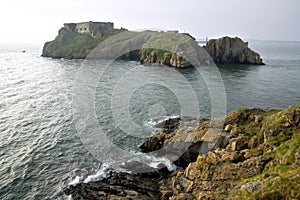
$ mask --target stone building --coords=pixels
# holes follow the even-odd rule
[[[63,27],[71,31],[81,33],[86,33],[90,34],[94,37],[101,37],[102,33],[110,30],[114,29],[114,24],[110,22],[95,22],[89,21],[91,22],[72,23],[65,23]]]
[[[177,30],[167,30],[167,33],[171,33],[176,34],[180,32]]]

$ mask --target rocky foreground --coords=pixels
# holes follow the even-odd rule
[[[88,34],[73,32],[65,28],[61,28],[56,38],[52,41],[46,42],[43,48],[42,57],[74,59],[97,58],[108,58],[107,56],[114,55],[117,51],[124,50],[122,55],[115,55],[121,59],[140,61],[141,64],[156,64],[169,66],[179,68],[184,68],[192,66],[184,53],[192,54],[188,52],[182,52],[187,46],[194,47],[198,47],[199,58],[203,60],[202,64],[209,63],[213,61],[217,64],[249,64],[260,65],[264,64],[259,54],[249,49],[248,44],[239,38],[233,38],[225,37],[215,40],[216,39],[209,40],[206,46],[200,49],[198,44],[192,36],[186,33],[174,33],[150,31],[138,32],[134,32],[123,29],[115,29],[104,32],[100,38],[95,38]],[[97,52],[96,48],[103,48]]]
[[[155,152],[167,145],[177,145],[186,142],[191,142],[189,148],[174,162],[180,169],[171,173],[164,168],[156,171],[145,173],[120,173],[112,172],[106,177],[99,181],[91,183],[82,183],[76,186],[70,186],[63,191],[74,199],[195,199],[300,199],[300,105],[295,105],[282,111],[276,110],[265,111],[260,109],[241,109],[234,111],[219,119],[224,121],[224,125],[220,135],[208,152],[203,151],[203,145],[208,145],[205,138],[210,130],[210,120],[185,117],[168,120],[160,125],[162,129],[156,134],[151,137],[140,147],[142,152]],[[141,163],[131,163],[132,167],[141,167]]]

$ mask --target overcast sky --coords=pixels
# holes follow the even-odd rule
[[[0,20],[1,24],[0,39],[0,43],[36,43],[41,44],[47,41],[54,39],[60,27],[66,22],[100,21],[109,22],[114,22],[116,28],[123,27],[133,30],[150,28],[167,29],[174,29],[190,33],[197,38],[214,38],[226,35],[233,36],[239,36],[245,39],[290,40],[295,40],[300,41],[300,0],[146,0],[34,0],[2,0],[0,4]]]

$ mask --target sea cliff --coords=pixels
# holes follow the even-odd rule
[[[148,40],[133,52],[128,52],[120,56],[121,59],[124,59],[140,61],[141,64],[155,64],[164,65],[181,68],[190,67],[191,63],[186,58],[180,50],[180,46],[185,45],[188,41],[190,45],[198,45],[194,38],[190,34],[180,33],[159,32],[153,31],[133,32],[123,29],[114,29],[104,32],[101,37],[94,38],[89,34],[85,34],[71,31],[65,28],[60,28],[58,35],[53,41],[46,42],[43,48],[42,56],[45,57],[75,59],[85,59],[99,44],[107,39],[117,35],[120,33],[143,38]],[[247,44],[238,38],[233,38],[225,37],[215,40],[210,40],[204,48],[208,53],[216,64],[225,63],[256,64],[263,64],[259,54],[248,48]],[[125,40],[122,44],[124,47],[132,45],[131,40]]]
[[[300,186],[300,105],[296,105],[283,110],[241,109],[236,110],[218,119],[224,121],[220,136],[208,152],[201,152],[201,146],[206,145],[205,138],[208,133],[211,121],[207,119],[187,117],[182,117],[170,119],[158,125],[162,129],[151,137],[140,147],[142,152],[153,152],[168,144],[179,145],[178,141],[185,142],[189,140],[191,144],[187,151],[174,162],[179,168],[175,172],[170,172],[164,168],[153,172],[139,173],[112,172],[97,182],[87,183],[82,183],[76,186],[70,186],[63,191],[75,199],[179,199],[300,199],[300,194],[298,190]],[[142,167],[141,163],[131,163],[130,169]]]

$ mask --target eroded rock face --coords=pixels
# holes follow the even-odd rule
[[[179,68],[185,68],[193,66],[183,57],[183,56],[178,53],[174,53],[168,52],[162,50],[158,50],[152,49],[153,50],[145,49],[141,49],[140,52],[140,57],[139,59],[141,64],[156,64],[169,66]]]
[[[243,42],[240,38],[236,37],[234,38],[226,37],[222,37],[224,38],[216,39],[212,39],[207,42],[206,46],[204,46],[205,49],[210,55],[213,59],[215,63],[220,64],[229,64],[233,63],[250,64],[262,65],[264,64],[259,54],[253,51],[248,47],[248,43],[247,42]]]

